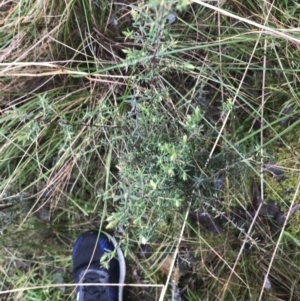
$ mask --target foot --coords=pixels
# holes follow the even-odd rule
[[[75,283],[102,283],[123,284],[125,277],[125,262],[123,254],[121,250],[117,245],[116,240],[108,234],[100,233],[100,234],[96,231],[89,231],[80,235],[76,242],[75,242],[72,254],[73,266],[73,274]],[[123,301],[123,286],[112,286],[107,285],[103,286],[77,286],[77,301]],[[116,250],[116,256],[109,261],[107,269],[100,265],[100,258],[105,254],[113,251]]]

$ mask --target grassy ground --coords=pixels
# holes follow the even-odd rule
[[[256,229],[245,234],[228,222],[224,234],[212,235],[187,218],[188,212],[205,208],[215,215],[228,215],[235,205],[247,207],[251,202],[251,178],[262,183],[266,199],[274,199],[286,211],[300,201],[298,196],[299,170],[299,77],[300,63],[299,4],[292,0],[267,2],[261,1],[160,1],[118,2],[83,0],[45,0],[29,1],[3,1],[0,5],[0,163],[1,289],[0,300],[74,300],[71,272],[71,251],[73,242],[81,232],[93,228],[102,229],[112,233],[121,227],[123,231],[118,238],[127,260],[127,283],[136,285],[126,289],[125,300],[180,300],[171,288],[177,287],[183,300],[300,300],[299,269],[299,215],[292,216],[289,227],[273,238],[267,229]],[[281,181],[260,170],[262,163],[276,162],[285,173]],[[141,255],[140,246],[146,242],[152,257]],[[263,239],[255,239],[258,231],[263,232]],[[271,289],[266,289],[267,281],[271,282]]]

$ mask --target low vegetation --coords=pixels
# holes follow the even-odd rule
[[[115,234],[126,256],[127,266],[126,283],[135,284],[126,289],[124,300],[186,300],[300,300],[299,269],[299,214],[295,213],[275,236],[266,228],[258,228],[255,221],[248,229],[241,229],[229,218],[234,208],[252,206],[251,182],[258,182],[265,200],[274,200],[288,214],[292,207],[299,202],[299,105],[300,101],[299,78],[300,65],[299,3],[292,0],[267,2],[253,1],[164,1],[150,0],[114,2],[93,0],[66,0],[4,1],[0,6],[0,124],[0,152],[1,196],[0,200],[1,284],[0,300],[75,300],[72,276],[71,250],[73,242],[82,231],[95,228]],[[190,213],[204,211],[223,220],[224,232],[214,235],[189,217]]]

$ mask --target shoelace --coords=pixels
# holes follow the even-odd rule
[[[108,297],[107,286],[83,286],[82,288],[82,292],[84,297],[83,300],[86,301],[109,301]],[[87,271],[85,275],[82,283],[107,283],[108,281],[108,274],[106,271],[100,270],[98,271]]]

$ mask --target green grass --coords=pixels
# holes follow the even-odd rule
[[[291,118],[299,113],[300,36],[298,32],[300,8],[296,1],[275,1],[271,4],[259,1],[216,2],[188,1],[150,1],[114,3],[107,1],[69,0],[7,2],[1,7],[0,28],[0,172],[1,288],[3,300],[74,300],[71,272],[71,251],[73,242],[81,232],[93,228],[114,232],[121,226],[125,232],[118,238],[127,260],[127,282],[138,286],[127,288],[125,300],[172,300],[169,282],[175,278],[184,300],[300,300],[298,235],[299,213],[292,217],[290,225],[280,237],[271,238],[267,229],[256,229],[249,234],[250,250],[244,250],[245,234],[235,235],[238,231],[229,223],[224,234],[215,236],[200,228],[191,220],[184,220],[187,212],[205,208],[215,215],[229,214],[233,206],[248,206],[251,202],[251,178],[263,179],[267,199],[274,199],[287,211],[292,205],[288,202],[298,203],[297,186],[299,182],[299,123],[297,118],[283,124],[286,109],[294,105]],[[285,180],[279,183],[266,173],[260,174],[260,164],[274,161],[285,170]],[[138,254],[139,246],[146,242],[151,245],[152,257],[144,260]],[[268,272],[273,290],[268,291],[263,288],[264,276]],[[224,181],[222,191],[216,191],[215,183],[220,175]],[[176,22],[168,24],[168,13],[176,14]],[[264,240],[255,240],[257,231],[262,231]],[[221,205],[216,206],[219,197],[224,199]],[[284,194],[290,188],[292,192],[287,198]],[[173,261],[174,253],[181,259]]]

